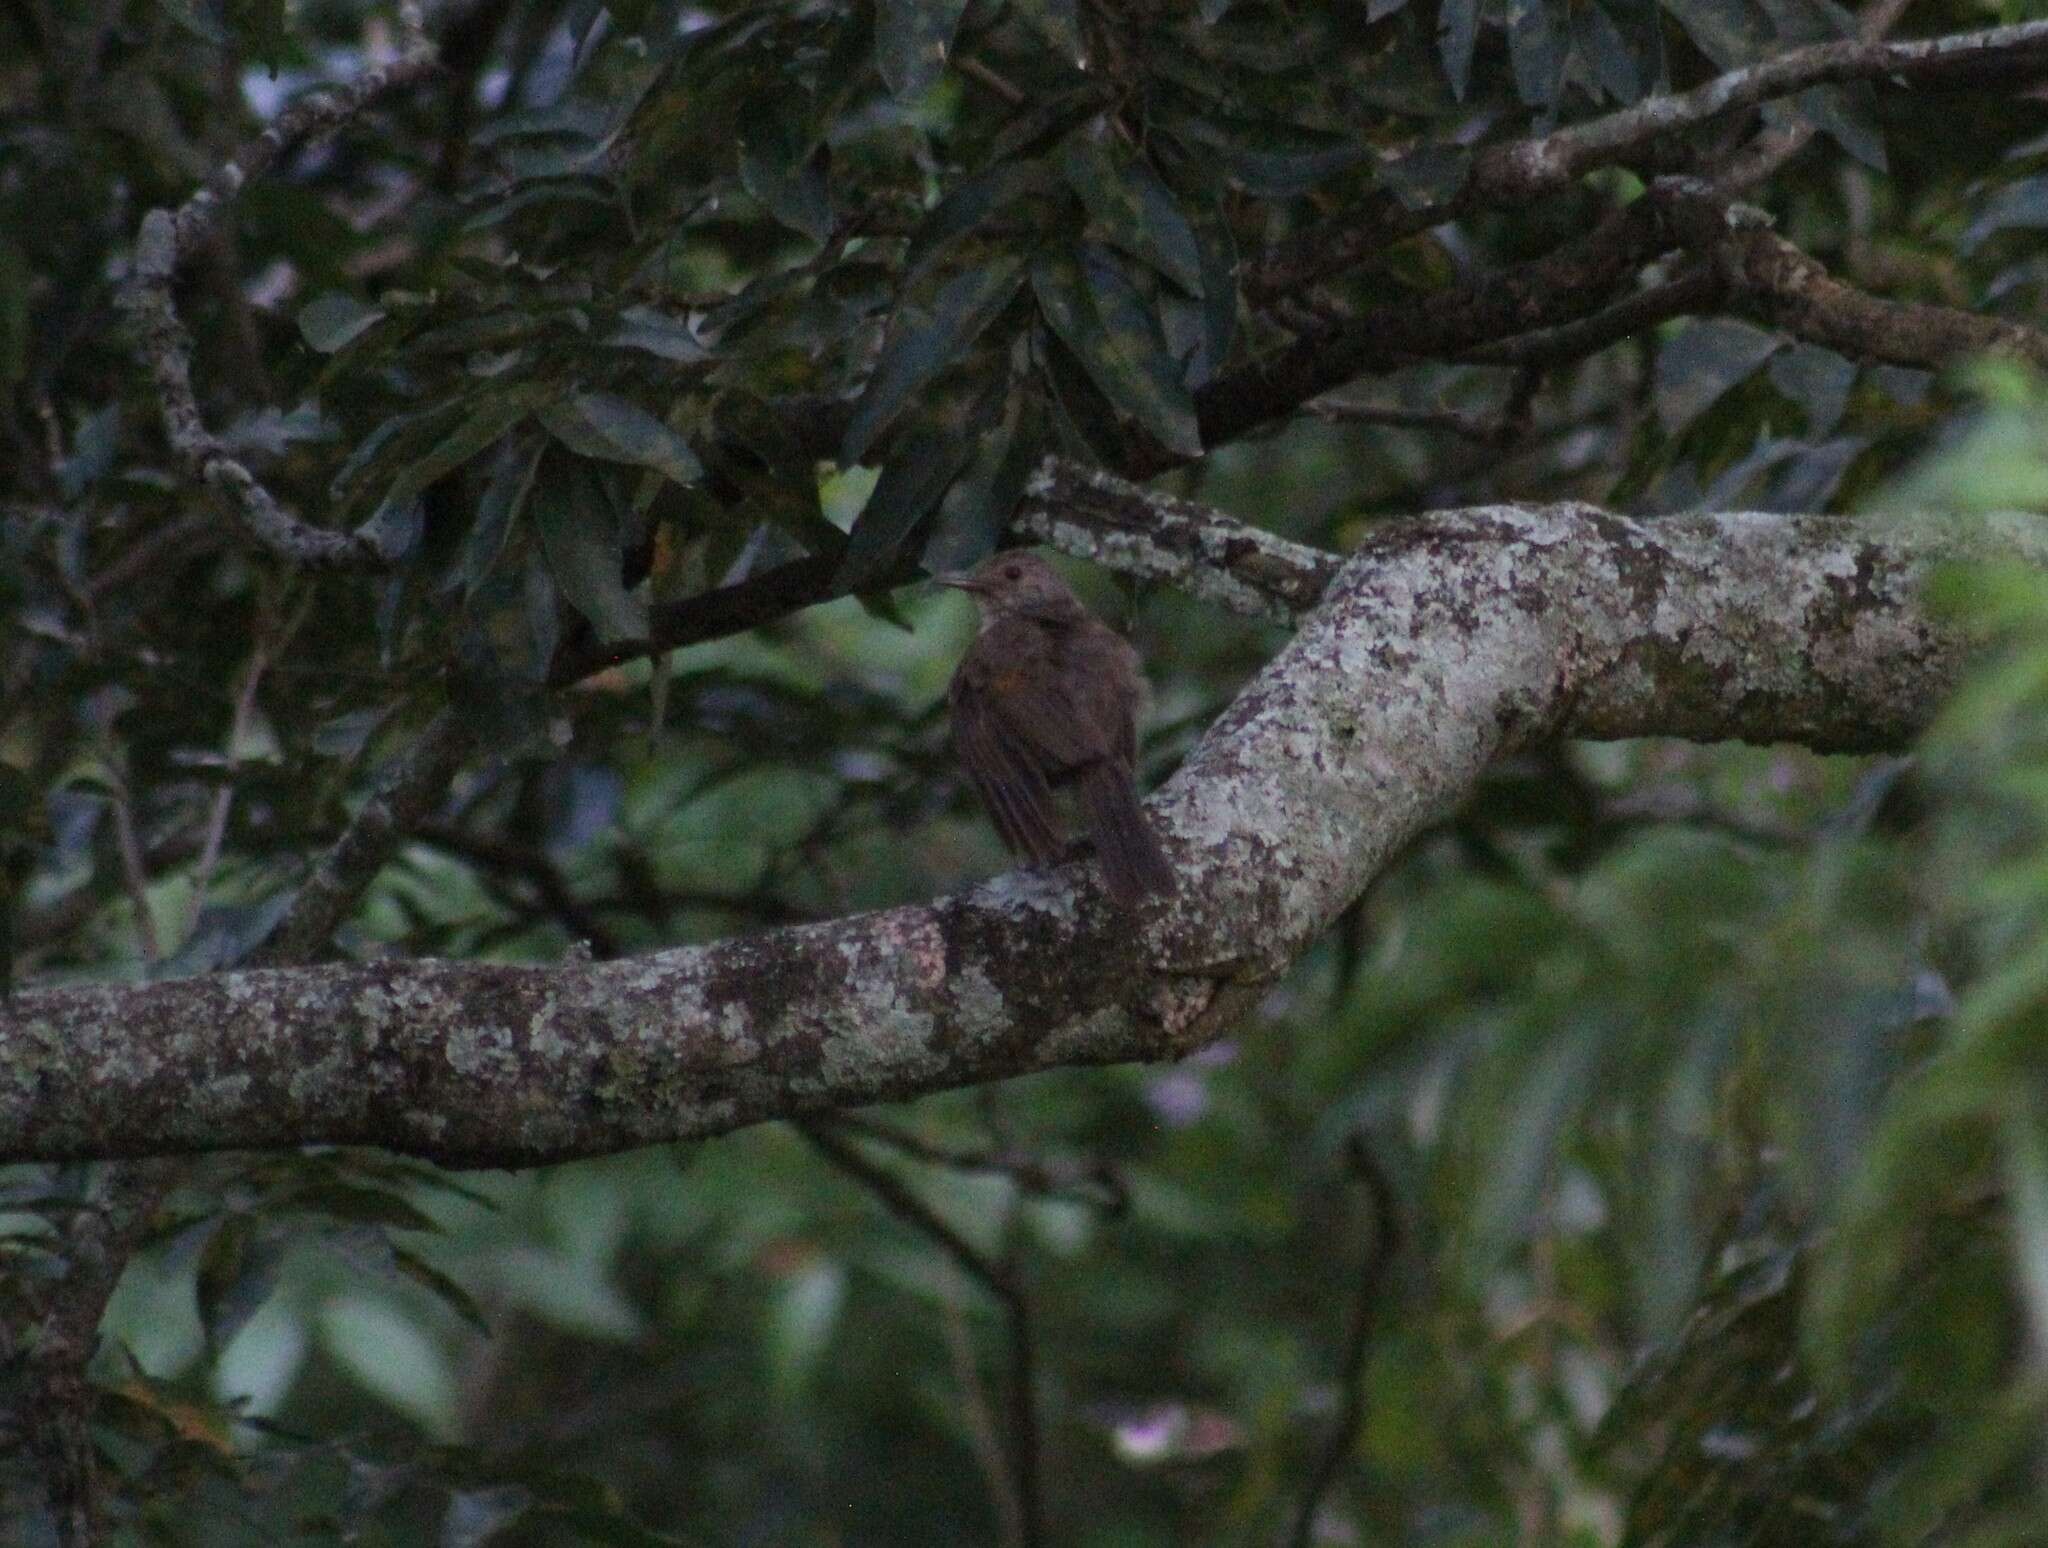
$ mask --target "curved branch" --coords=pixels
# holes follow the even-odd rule
[[[0,1013],[0,1159],[369,1143],[458,1163],[532,1164],[993,1080],[1048,1067],[1176,1057],[1223,1033],[1413,835],[1455,809],[1498,753],[1554,736],[1785,739],[1835,751],[1900,746],[1924,725],[1956,676],[1964,643],[1920,606],[1921,579],[1935,562],[1990,551],[2048,564],[2048,541],[2020,519],[1960,529],[1869,530],[1839,519],[1734,514],[1641,523],[1580,505],[1457,510],[1382,529],[1346,562],[1292,641],[1221,716],[1151,808],[1181,877],[1177,896],[1136,916],[1108,904],[1090,861],[1014,873],[935,901],[613,962],[534,967],[472,962],[390,961],[16,994]]]
[[[1650,97],[1633,106],[1544,134],[1486,146],[1476,153],[1462,185],[1443,199],[1423,205],[1406,205],[1390,192],[1375,192],[1352,210],[1276,246],[1246,273],[1246,292],[1257,305],[1342,272],[1392,244],[1479,207],[1507,208],[1558,192],[1589,171],[1623,162],[1673,134],[1699,128],[1728,113],[1792,96],[1813,87],[1861,80],[1946,88],[2038,75],[2048,68],[2048,22],[2036,21],[1935,38],[1886,43],[1879,40],[1904,8],[1905,0],[1883,0],[1860,19],[1858,38],[1808,45],[1722,74],[1688,91]],[[1726,173],[1730,192],[1748,188],[1805,145],[1814,129],[1803,123],[1767,132],[1738,156]]]
[[[403,49],[398,58],[337,87],[311,94],[280,113],[264,131],[216,169],[179,210],[150,210],[140,226],[129,279],[119,299],[134,328],[137,347],[155,382],[168,444],[190,477],[221,495],[249,541],[291,563],[312,568],[376,568],[398,558],[376,518],[351,534],[311,526],[289,512],[245,463],[233,455],[206,426],[191,379],[193,342],[176,309],[172,286],[181,268],[216,233],[227,206],[250,181],[268,171],[289,144],[335,133],[387,90],[420,79],[436,67],[435,51],[424,33],[420,0],[405,0],[399,8]]]
[[[2040,75],[2048,66],[2048,21],[2035,21],[1956,35],[1896,42],[1848,39],[1806,46],[1730,71],[1686,92],[1650,97],[1635,106],[1529,140],[1487,149],[1476,159],[1472,180],[1478,197],[1491,204],[1505,204],[1555,191],[1586,172],[1613,163],[1659,136],[1700,126],[1725,113],[1793,95],[1815,86],[1886,79],[1901,85],[1975,85],[1987,80]]]

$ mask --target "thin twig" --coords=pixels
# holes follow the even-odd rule
[[[318,960],[328,955],[333,934],[393,852],[439,802],[477,743],[474,729],[457,707],[441,709],[397,760],[299,890],[282,921],[248,959],[249,966],[274,966]]]
[[[1113,1165],[1098,1158],[1081,1163],[1027,1154],[1007,1147],[992,1150],[941,1145],[876,1120],[854,1114],[841,1114],[835,1121],[839,1127],[920,1161],[960,1171],[1005,1176],[1027,1195],[1062,1198],[1090,1204],[1118,1216],[1128,1209],[1128,1188]]]
[[[1016,1496],[1008,1484],[1002,1444],[981,1378],[959,1301],[949,1294],[941,1302],[942,1326],[949,1356],[960,1386],[972,1450],[998,1508],[1005,1544],[1016,1545],[1023,1541],[1023,1523]]]
[[[1009,1408],[1010,1414],[1010,1480],[1025,1548],[1039,1548],[1044,1541],[1039,1479],[1039,1445],[1035,1401],[1035,1360],[1028,1303],[1013,1264],[993,1263],[895,1176],[875,1164],[835,1133],[833,1121],[815,1120],[798,1123],[799,1132],[831,1163],[859,1183],[891,1213],[931,1239],[1006,1308],[1010,1334]]]
[[[244,462],[231,454],[205,423],[192,382],[193,341],[177,312],[172,288],[180,270],[216,237],[224,210],[244,186],[270,169],[291,143],[322,138],[339,130],[386,90],[420,79],[436,66],[417,0],[407,0],[400,6],[400,31],[406,50],[393,62],[370,70],[341,86],[311,94],[284,110],[237,154],[224,161],[178,210],[153,209],[142,219],[128,280],[118,300],[135,328],[137,347],[156,384],[167,441],[189,477],[222,495],[244,534],[262,548],[296,564],[313,567],[378,567],[396,559],[379,527],[368,525],[351,534],[313,527],[285,509]]]
[[[123,883],[134,913],[139,946],[146,961],[153,963],[161,958],[161,945],[147,895],[148,880],[147,867],[134,819],[131,788],[125,767],[115,767],[110,753],[109,771],[113,779],[112,810],[118,855]]]
[[[624,955],[625,945],[590,906],[577,896],[561,869],[543,850],[477,836],[447,823],[423,823],[417,828],[415,836],[481,869],[520,877],[530,885],[541,907],[576,940],[586,944],[595,960],[607,960]]]
[[[1696,264],[1665,282],[1645,288],[1589,316],[1568,323],[1488,343],[1463,352],[1457,359],[1468,364],[1560,365],[1588,356],[1674,317],[1696,313],[1712,305],[1722,293],[1722,283],[1707,265]]]
[[[1347,1147],[1347,1161],[1365,1187],[1372,1213],[1372,1232],[1359,1273],[1341,1365],[1342,1398],[1337,1422],[1326,1443],[1288,1538],[1291,1548],[1311,1548],[1317,1512],[1356,1442],[1366,1416],[1365,1380],[1367,1357],[1386,1277],[1400,1247],[1401,1231],[1394,1189],[1363,1136],[1353,1136]]]
[[[978,59],[969,55],[957,55],[953,62],[956,68],[985,87],[1013,107],[1023,105],[1028,99],[1025,92]]]
[[[197,930],[210,883],[219,861],[236,792],[234,776],[239,760],[239,749],[246,740],[255,713],[258,688],[269,666],[285,648],[310,613],[310,594],[274,634],[259,639],[244,671],[236,698],[224,754],[225,774],[212,802],[192,880],[192,888],[183,935],[187,940]]]

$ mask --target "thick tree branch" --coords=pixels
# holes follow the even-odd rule
[[[1222,1033],[1417,832],[1454,810],[1497,754],[1556,736],[1792,740],[1825,750],[1900,747],[1927,721],[1958,672],[1963,642],[1921,607],[1921,581],[1936,562],[1992,551],[2048,563],[2048,546],[2028,522],[1872,530],[1838,519],[1736,514],[1641,523],[1579,505],[1471,508],[1386,527],[1345,563],[1294,639],[1223,715],[1151,807],[1181,875],[1177,897],[1136,917],[1108,905],[1091,862],[1014,873],[932,902],[614,962],[537,968],[473,962],[381,962],[17,994],[0,1012],[0,1063],[18,1074],[0,1093],[0,1158],[65,1157],[363,1142],[460,1163],[537,1163],[993,1080],[1055,1066],[1175,1057]]]

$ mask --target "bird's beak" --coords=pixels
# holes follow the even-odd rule
[[[970,573],[958,572],[933,577],[934,583],[940,586],[975,593],[984,589],[983,584]]]

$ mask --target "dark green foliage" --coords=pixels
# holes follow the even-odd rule
[[[675,0],[482,0],[437,14],[445,68],[254,182],[176,288],[207,426],[302,520],[387,534],[391,569],[310,577],[255,551],[169,452],[155,390],[113,305],[144,210],[177,205],[290,94],[368,65],[392,19],[379,3],[0,6],[0,989],[211,971],[246,959],[392,759],[451,701],[486,729],[484,750],[342,928],[339,949],[528,962],[638,952],[923,896],[1003,863],[946,754],[937,706],[968,620],[903,583],[985,557],[1047,450],[1147,473],[1300,541],[1348,548],[1384,517],[1448,503],[1579,497],[1661,514],[1698,507],[1955,513],[2048,505],[2048,412],[2029,380],[1879,366],[1718,313],[1669,321],[1539,370],[1417,358],[1349,390],[1400,424],[1325,422],[1273,402],[1236,444],[1212,444],[1213,404],[1335,316],[1414,309],[1576,238],[1665,169],[1698,170],[1759,129],[1814,124],[1818,142],[1746,195],[1842,278],[1894,298],[2039,318],[2048,164],[2036,98],[1827,86],[1655,147],[1526,206],[1468,208],[1275,298],[1251,283],[1269,257],[1363,208],[1387,218],[1457,199],[1479,151],[1852,28],[1823,0],[1416,0],[682,4]],[[1324,1543],[1739,1545],[2039,1542],[2043,1357],[2047,1349],[2048,593],[2033,570],[1954,576],[1950,603],[1997,640],[1989,662],[1910,761],[1660,744],[1527,749],[1390,869],[1233,1040],[1175,1069],[1067,1072],[833,1131],[956,1235],[953,1246],[782,1128],[528,1175],[457,1178],[385,1156],[222,1157],[182,1164],[106,1314],[92,1430],[119,1544],[1002,1543],[1013,1314],[960,1260],[961,1243],[1029,1308],[1048,1541],[1085,1548],[1282,1541],[1341,1409],[1345,1335],[1378,1226],[1346,1160],[1361,1141],[1399,1205],[1402,1247],[1377,1284],[1358,1431],[1316,1516]],[[113,1171],[23,1166],[0,1175],[0,1543],[46,1544],[44,1458],[25,1443],[34,1347]],[[1157,692],[1146,774],[1168,771],[1277,637],[1172,596],[1081,580],[1143,647]],[[692,635],[693,612],[753,583],[769,603]],[[1946,33],[1991,19],[1945,0],[1910,25]],[[649,635],[706,642],[641,665]]]

